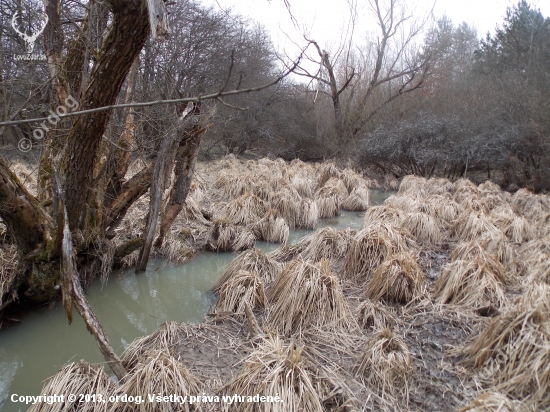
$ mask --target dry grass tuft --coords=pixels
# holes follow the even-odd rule
[[[312,198],[314,194],[314,187],[315,183],[311,180],[307,178],[303,177],[297,177],[297,176],[292,179],[291,184],[298,192],[302,197]]]
[[[266,285],[272,281],[281,272],[282,266],[275,260],[269,257],[260,249],[252,249],[242,253],[232,261],[216,284],[214,290],[219,293],[222,285],[230,278],[239,271],[242,270],[257,274],[263,280]]]
[[[263,283],[259,276],[251,272],[239,270],[224,283],[219,290],[219,297],[214,312],[216,313],[229,312],[245,316],[245,305],[249,305],[252,310],[264,308],[266,300]]]
[[[416,239],[418,243],[425,245],[437,245],[441,243],[443,239],[440,226],[437,220],[428,214],[420,212],[414,212],[408,214],[402,222],[401,226],[412,234]]]
[[[364,353],[357,369],[358,374],[364,376],[368,385],[373,387],[383,394],[398,395],[408,397],[408,384],[409,378],[413,372],[412,361],[408,347],[402,338],[394,334],[391,330],[386,328],[375,334],[368,339]]]
[[[296,189],[292,190],[282,190],[275,193],[272,198],[272,207],[278,210],[281,215],[285,220],[291,229],[293,229],[297,226],[297,222],[300,220],[302,200]]]
[[[315,197],[319,212],[319,218],[327,218],[337,216],[341,205],[347,194],[347,190],[344,185],[340,180],[330,179],[325,185],[316,192]]]
[[[170,321],[162,324],[153,334],[134,340],[125,350],[121,358],[123,365],[128,369],[132,369],[139,363],[148,352],[155,351],[172,351],[179,342],[179,336],[184,327],[182,324],[174,321]]]
[[[252,248],[256,240],[255,234],[249,229],[243,226],[238,226],[223,220],[215,220],[212,229],[211,228],[209,239],[206,245],[206,249],[213,251],[240,251]]]
[[[79,403],[80,395],[96,394],[101,395],[106,399],[114,392],[115,385],[108,375],[104,371],[103,365],[92,365],[82,361],[78,363],[70,363],[64,366],[52,377],[48,381],[42,390],[41,395],[46,396],[66,394],[72,394],[76,395],[76,400],[71,401],[65,395],[65,401],[56,403],[49,405],[45,402],[37,402],[28,409],[33,412],[71,411],[76,410],[84,412],[93,411],[98,411],[101,409],[97,403],[91,402],[85,402]]]
[[[505,396],[497,392],[486,392],[479,396],[473,401],[459,410],[459,412],[514,412],[520,410],[517,402],[513,402]]]
[[[349,310],[338,278],[332,274],[327,261],[323,259],[316,264],[300,260],[293,260],[286,265],[283,271],[267,290],[267,297],[270,304],[267,323],[282,334],[288,334],[312,327],[329,327],[333,330],[343,329],[351,325],[351,314]]]
[[[359,186],[353,188],[349,196],[344,199],[341,206],[343,210],[358,211],[363,211],[367,210],[370,204],[369,201],[369,189],[365,186]]]
[[[410,212],[414,211],[417,207],[417,202],[418,202],[417,198],[411,197],[414,194],[410,193],[406,193],[408,194],[392,195],[387,198],[384,203],[385,206],[389,206],[393,208],[399,209],[405,212]]]
[[[422,286],[425,276],[417,262],[415,254],[408,252],[402,252],[394,255],[389,259],[383,262],[375,271],[366,288],[366,295],[373,301],[383,300],[387,302],[391,302],[405,304],[422,294]]]
[[[550,329],[548,305],[544,304],[517,307],[492,319],[488,327],[463,348],[462,352],[465,356],[465,364],[488,372],[486,378],[493,380],[495,389],[509,396],[526,402],[538,410],[548,410],[550,406]]]
[[[317,188],[323,187],[327,181],[332,178],[341,179],[342,177],[342,173],[334,164],[330,163],[326,163],[321,165],[318,171],[319,177],[317,181]]]
[[[278,210],[270,208],[264,217],[257,223],[253,226],[258,238],[273,243],[286,243],[289,235],[289,227],[285,220],[279,214]]]
[[[523,243],[528,241],[534,238],[535,232],[533,228],[529,222],[523,217],[519,216],[515,216],[511,222],[505,227],[503,231],[508,238],[513,242],[518,243]]]
[[[339,231],[331,227],[325,227],[310,235],[304,240],[304,244],[307,245],[300,254],[301,259],[317,262],[323,258],[333,260],[344,257],[351,241],[352,236],[352,232],[343,230]]]
[[[216,211],[215,216],[218,219],[226,220],[236,225],[251,225],[257,222],[266,214],[267,208],[265,202],[258,197],[247,192],[242,196],[222,206],[220,210]]]
[[[357,309],[357,318],[359,325],[365,328],[373,328],[378,330],[392,327],[395,321],[394,317],[391,311],[381,303],[367,299],[360,304]]]
[[[381,263],[390,257],[393,253],[408,251],[407,241],[400,231],[396,227],[383,223],[381,224],[372,224],[366,228],[358,232],[353,239],[346,256],[342,270],[342,275],[347,278],[356,280],[368,277]]]
[[[319,214],[318,207],[315,201],[311,199],[302,199],[298,206],[298,213],[296,217],[294,222],[295,228],[300,228],[312,230],[316,228],[318,222]]]
[[[237,197],[245,194],[249,190],[249,186],[250,180],[248,175],[242,175],[232,171],[224,171],[220,173],[218,178],[214,181],[213,185],[214,189],[220,190],[225,198],[233,199]]]
[[[403,178],[399,186],[398,194],[403,194],[409,192],[413,193],[418,192],[426,185],[426,179],[422,177],[412,175],[408,175]]]
[[[15,246],[11,245],[4,245],[0,244],[0,307],[2,307],[4,295],[11,293],[17,272],[18,258]]]
[[[484,253],[476,255],[474,258],[466,260],[461,259],[452,261],[445,266],[435,285],[435,297],[440,303],[463,305],[473,307],[478,307],[490,305],[501,306],[505,300],[505,287],[511,285],[511,279],[502,265],[494,256]]]
[[[372,224],[385,223],[391,224],[395,224],[399,225],[402,220],[404,215],[402,211],[396,208],[390,206],[384,205],[374,206],[368,209],[365,213],[363,220],[362,228],[364,229]]]
[[[159,404],[147,401],[147,395],[152,394],[176,394],[180,396],[195,396],[200,393],[199,381],[179,362],[164,349],[147,353],[125,378],[114,394],[117,395],[140,396],[146,401],[139,406],[139,410],[143,412],[150,412],[162,410],[179,411],[189,411],[195,409],[187,402],[182,404],[176,401]],[[135,411],[135,405],[129,402],[116,402],[110,407],[109,412]]]
[[[285,401],[283,403],[267,402],[262,403],[246,402],[237,403],[226,409],[242,412],[273,412],[296,411],[321,412],[324,410],[316,390],[314,375],[310,372],[308,362],[303,358],[302,353],[304,348],[293,344],[286,346],[278,336],[264,339],[255,351],[248,355],[236,377],[221,390],[231,396],[235,394],[241,396],[252,396],[256,395],[273,397],[277,396]]]
[[[497,237],[503,233],[495,226],[491,223],[487,216],[479,212],[475,213],[467,212],[469,213],[465,216],[463,212],[455,224],[451,226],[451,234],[456,238],[463,240],[472,240],[481,236],[482,235],[487,235],[493,237]]]

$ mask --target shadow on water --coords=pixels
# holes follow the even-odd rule
[[[145,273],[136,275],[132,269],[113,273],[105,286],[96,280],[87,290],[88,299],[105,329],[114,348],[121,354],[125,347],[136,338],[152,333],[163,323],[170,320],[189,323],[201,323],[216,299],[210,290],[236,254],[230,253],[201,253],[188,263],[181,265],[164,264],[162,260],[151,260]],[[44,380],[56,373],[59,367],[70,361],[85,360],[92,363],[104,362],[93,338],[87,331],[84,323],[75,311],[73,324],[68,326],[62,306],[58,301],[53,308],[45,307],[27,314],[19,325],[0,331],[0,408],[2,412],[23,411],[29,409],[24,405],[10,402],[11,394],[26,395],[39,395]],[[363,213],[343,211],[339,217],[320,221],[317,228],[330,226],[340,229],[349,227],[360,229]],[[371,191],[371,205],[381,204],[391,193]],[[291,231],[289,242],[293,243],[313,231],[305,230]],[[257,242],[257,246],[267,252],[275,249],[280,245]]]

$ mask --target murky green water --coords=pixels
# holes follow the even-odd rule
[[[88,300],[106,331],[113,346],[120,355],[125,346],[138,337],[152,333],[159,325],[169,320],[191,323],[201,322],[216,299],[210,291],[227,266],[236,255],[231,253],[202,253],[184,265],[165,265],[159,260],[151,260],[146,273],[135,275],[133,269],[114,273],[105,286],[96,281],[87,291]],[[56,373],[59,367],[71,360],[76,361],[83,359],[92,363],[102,362],[103,358],[92,336],[88,333],[80,316],[74,310],[74,323],[68,326],[61,304],[57,303],[53,308],[45,307],[25,315],[20,325],[0,331],[0,408],[1,412],[26,411],[27,406],[10,402],[11,394],[28,395],[39,395],[45,379]],[[338,228],[360,228],[362,213],[342,211],[337,218],[320,221],[318,227],[332,226]],[[371,191],[371,204],[381,204],[389,194]],[[289,242],[294,243],[303,236],[312,232],[307,230],[291,231]],[[257,246],[267,251],[275,249],[278,245],[257,242]]]

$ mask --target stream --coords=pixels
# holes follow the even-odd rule
[[[176,265],[167,264],[161,259],[151,259],[146,272],[136,275],[133,269],[113,272],[106,284],[102,285],[98,278],[87,290],[87,298],[105,330],[112,345],[119,355],[136,338],[153,333],[162,323],[170,320],[188,323],[198,323],[203,321],[210,308],[215,304],[215,297],[211,290],[228,265],[238,254],[205,252],[197,255],[188,263]],[[87,330],[83,321],[73,308],[73,323],[68,325],[61,301],[55,304],[31,311],[22,317],[20,324],[0,331],[0,411],[5,412],[23,411],[29,409],[23,404],[10,402],[11,394],[37,396],[41,391],[44,380],[55,374],[59,368],[67,362],[85,360],[91,363],[99,363],[104,361],[94,339]],[[360,230],[363,212],[341,211],[338,217],[319,221],[317,229],[328,226],[340,229],[350,227]],[[392,192],[370,191],[371,205],[381,204]],[[292,230],[288,242],[292,244],[313,231],[309,230]],[[267,252],[275,249],[281,245],[256,242],[256,246]]]

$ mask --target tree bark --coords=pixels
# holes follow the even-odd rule
[[[114,104],[130,68],[143,46],[149,33],[149,22],[147,9],[140,0],[111,0],[114,15],[111,29],[102,46],[102,51],[95,64],[81,102],[81,109],[87,109]],[[79,116],[74,122],[69,134],[61,171],[64,178],[64,189],[70,226],[74,229],[86,229],[86,212],[87,202],[91,197],[93,173],[100,142],[110,116],[110,110]]]

